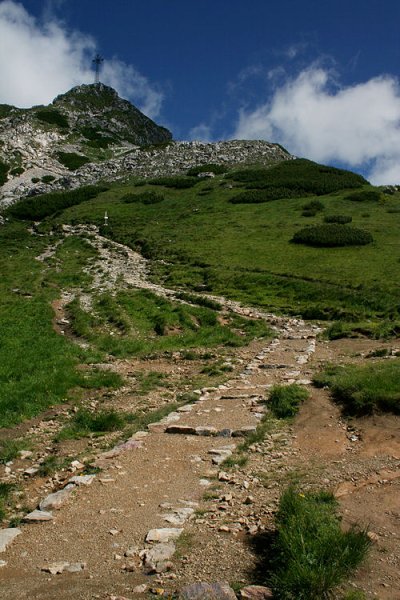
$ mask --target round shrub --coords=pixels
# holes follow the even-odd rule
[[[324,205],[321,201],[317,200],[312,200],[303,205],[303,210],[315,211],[316,212],[321,211],[324,209]]]
[[[53,125],[55,125],[63,129],[69,128],[69,123],[67,117],[56,109],[48,108],[40,110],[36,113],[36,118],[41,121]]]
[[[368,201],[372,201],[376,202],[380,200],[381,196],[380,192],[376,190],[361,190],[363,191],[358,191],[348,194],[345,198],[352,201],[361,202]]]
[[[229,202],[233,204],[255,204],[267,202],[280,199],[297,197],[297,193],[287,188],[277,187],[278,188],[273,188],[257,190],[257,189],[243,192],[229,199]]]
[[[318,247],[332,247],[358,245],[365,245],[371,243],[373,239],[371,234],[364,230],[335,223],[329,223],[305,228],[295,233],[292,239],[292,242]]]
[[[325,223],[329,223],[346,224],[352,222],[352,216],[342,215],[327,215],[323,218]]]
[[[200,166],[196,166],[191,168],[187,171],[187,175],[192,176],[197,176],[202,173],[211,172],[215,174],[222,174],[227,173],[228,167],[223,165],[213,163],[209,163]]]
[[[10,172],[11,175],[15,176],[20,175],[24,173],[24,168],[20,167],[14,167]]]

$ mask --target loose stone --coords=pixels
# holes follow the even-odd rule
[[[16,537],[22,533],[21,529],[17,528],[8,528],[0,530],[0,552],[4,552],[8,546]]]
[[[183,533],[183,529],[179,528],[161,528],[157,529],[153,529],[149,531],[146,537],[146,542],[155,542],[166,543],[178,539],[181,534]]]

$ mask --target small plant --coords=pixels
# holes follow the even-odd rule
[[[327,215],[323,218],[325,223],[330,223],[347,224],[351,222],[352,222],[352,216],[344,215]]]
[[[187,176],[197,176],[202,173],[212,172],[216,175],[219,174],[223,174],[227,172],[228,168],[227,166],[213,163],[210,163],[190,168],[187,172]]]
[[[364,230],[334,223],[326,224],[307,227],[295,233],[291,241],[295,243],[318,247],[334,247],[358,245],[365,245],[373,242],[373,238],[371,234]]]
[[[337,513],[337,504],[332,494],[325,491],[302,493],[291,487],[282,494],[276,519],[276,540],[274,546],[275,559],[272,565],[272,572],[269,582],[276,596],[283,600],[318,600],[324,598],[359,566],[366,556],[371,543],[365,530],[353,527],[346,531],[342,531]]]
[[[0,442],[0,464],[4,464],[12,460],[17,457],[19,452],[22,450],[27,449],[27,442],[23,440],[4,440]]]
[[[292,417],[296,415],[302,402],[304,402],[308,397],[308,391],[301,386],[294,384],[286,386],[275,386],[271,389],[269,397],[271,411],[276,418],[283,419]]]
[[[323,210],[324,209],[324,205],[321,201],[317,200],[313,200],[303,205],[302,210],[303,208],[303,214],[304,216],[304,212],[310,212],[314,214]]]
[[[53,182],[55,180],[55,176],[51,175],[44,175],[43,177],[42,175],[41,181],[46,184]]]
[[[24,168],[20,167],[14,167],[10,172],[11,175],[16,176],[20,175],[24,173]]]
[[[106,410],[96,413],[91,412],[86,409],[80,409],[73,417],[70,423],[57,436],[56,441],[60,441],[64,439],[76,439],[82,437],[88,436],[92,433],[101,434],[122,429],[126,423],[126,417],[114,410]]]

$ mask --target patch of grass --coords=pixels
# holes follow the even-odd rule
[[[4,162],[0,160],[0,186],[4,185],[6,182],[8,178],[9,165]]]
[[[40,464],[37,475],[41,477],[48,477],[53,474],[65,467],[68,463],[70,459],[63,457],[59,457],[55,455],[49,455],[44,458],[42,463]]]
[[[29,445],[26,440],[2,440],[0,443],[0,464],[5,464],[10,461],[16,458],[20,450],[27,450]]]
[[[136,391],[139,395],[147,395],[151,391],[165,385],[165,381],[166,377],[165,374],[155,371],[149,371],[147,372],[139,372],[135,374],[136,378],[138,382],[138,387]]]
[[[363,190],[361,191],[353,192],[347,195],[345,199],[357,202],[378,202],[382,198],[380,191],[376,190]]]
[[[201,178],[191,177],[174,176],[172,177],[159,177],[147,180],[146,182],[147,184],[161,186],[169,188],[182,189],[187,189],[193,187],[197,184],[201,182]]]
[[[328,597],[328,593],[338,586],[359,566],[366,556],[370,545],[370,541],[365,530],[354,527],[346,531],[342,531],[337,510],[337,504],[333,496],[325,491],[302,493],[291,487],[282,494],[276,519],[277,532],[274,547],[275,560],[269,582],[275,595],[283,600],[317,600]]]
[[[348,322],[340,320],[336,321],[325,330],[324,337],[332,340],[344,338],[354,338],[363,336],[376,339],[385,339],[400,335],[400,321],[384,318],[379,321]]]
[[[62,429],[56,437],[57,442],[67,439],[77,439],[88,436],[91,434],[102,434],[123,429],[126,423],[126,416],[114,410],[101,411],[97,413],[91,412],[86,409],[80,409],[72,418],[69,424]]]
[[[346,366],[330,366],[314,377],[314,384],[320,387],[325,386],[329,387],[335,400],[342,404],[346,413],[354,415],[370,414],[376,411],[391,412],[395,414],[400,414],[400,361],[397,357],[389,360],[379,361],[363,366],[350,365]]]
[[[0,522],[4,519],[6,515],[7,505],[10,498],[12,492],[15,488],[15,485],[10,483],[0,482]]]
[[[124,195],[121,199],[124,203],[128,203],[128,204],[140,202],[146,205],[153,204],[161,203],[164,199],[164,195],[158,192],[151,190],[146,190],[140,193],[129,193]]]
[[[220,174],[225,174],[228,170],[228,166],[214,163],[208,163],[202,165],[193,167],[188,170],[187,173],[188,176],[197,176],[202,173],[209,172],[213,172],[215,175]]]
[[[217,311],[221,310],[222,306],[219,302],[208,297],[194,294],[191,294],[187,292],[181,292],[177,294],[177,298],[189,303],[197,305],[206,307]]]
[[[274,416],[279,419],[284,419],[292,417],[296,415],[302,402],[304,402],[309,396],[308,392],[304,387],[294,384],[286,386],[274,385],[269,394],[270,407]]]
[[[324,220],[325,223],[330,223],[347,224],[351,222],[352,222],[352,216],[348,215],[335,215],[331,214],[333,215],[325,215]]]
[[[124,380],[120,374],[109,370],[102,370],[94,369],[84,374],[80,383],[80,387],[86,389],[90,389],[109,388],[116,389],[120,387],[124,384]]]

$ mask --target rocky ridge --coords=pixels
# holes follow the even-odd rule
[[[263,141],[236,140],[212,143],[192,142],[173,142],[171,133],[144,115],[129,102],[120,98],[115,90],[101,84],[79,86],[56,98],[50,106],[22,109],[0,104],[0,185],[0,206],[11,204],[23,196],[40,194],[55,190],[70,189],[104,180],[111,181],[133,175],[144,178],[185,173],[191,167],[209,163],[226,165],[255,164],[268,164],[294,158],[279,145]]]

